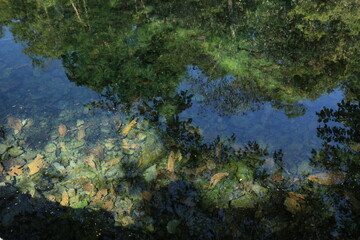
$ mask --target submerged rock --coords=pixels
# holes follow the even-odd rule
[[[15,157],[16,157],[22,154],[23,152],[24,154],[24,149],[23,151],[21,147],[14,147],[10,149],[9,148],[8,152],[10,156]]]
[[[8,148],[8,146],[4,144],[0,144],[0,155],[4,153],[5,153]]]
[[[249,193],[248,192],[244,192],[244,195],[239,198],[232,200],[230,204],[232,206],[230,207],[239,208],[253,208],[255,205],[254,197]]]
[[[10,159],[9,159],[3,162],[3,164],[6,170],[8,170],[12,167],[17,166],[21,166],[21,167],[26,164],[25,160],[21,158],[12,158]]]
[[[143,167],[147,167],[149,166],[156,161],[162,158],[165,154],[165,150],[163,144],[157,135],[150,133],[151,134],[147,134],[145,141],[142,145],[142,150],[140,154],[140,158],[142,159],[142,163],[141,166]]]
[[[145,180],[149,182],[156,179],[157,175],[157,173],[156,164],[153,165],[147,169],[145,171],[143,175]]]
[[[60,172],[62,172],[66,170],[64,166],[57,162],[54,162],[53,165],[57,171],[58,170]]]
[[[76,123],[76,126],[79,127],[83,125],[84,125],[85,121],[83,120],[78,119]]]
[[[124,150],[123,148],[123,153],[130,155],[134,154],[136,152],[134,151],[136,150],[132,149],[125,148]]]
[[[145,134],[141,133],[139,133],[138,136],[138,140],[140,141],[145,140],[147,136]]]
[[[106,142],[104,145],[107,150],[111,150],[115,147],[114,143],[110,142]]]
[[[305,198],[302,194],[298,194],[293,192],[289,192],[289,194],[286,198],[284,202],[284,207],[285,205],[286,210],[293,214],[295,214],[303,211],[306,209],[305,206]]]
[[[70,144],[69,144],[68,148],[70,149],[74,149],[79,148],[85,145],[86,141],[85,140],[81,140],[79,141],[74,141]]]
[[[181,220],[175,219],[170,221],[169,221],[167,225],[167,231],[171,234],[177,233],[176,232],[178,226],[181,222]]]
[[[55,152],[57,148],[55,144],[54,143],[50,143],[45,146],[45,151],[49,153]]]

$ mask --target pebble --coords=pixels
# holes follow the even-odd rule
[[[143,133],[139,133],[138,138],[139,141],[141,141],[145,139],[146,139],[147,136],[144,134]]]
[[[111,130],[109,128],[105,127],[102,126],[100,129],[102,133],[106,133],[107,134],[111,132]]]
[[[66,170],[64,166],[57,162],[54,162],[53,165],[55,168],[57,170],[61,172],[65,171]]]
[[[4,144],[0,144],[0,155],[6,152],[6,151],[8,147],[8,146]]]
[[[28,151],[22,155],[22,159],[23,158],[26,160],[30,160],[34,159],[37,155],[39,153],[31,151]]]
[[[20,158],[11,158],[13,159],[9,159],[3,162],[4,167],[7,169],[9,169],[14,166],[18,165],[22,166],[26,164],[26,161],[24,159]]]
[[[45,151],[49,153],[55,152],[57,148],[55,144],[54,143],[50,143],[45,146]]]
[[[25,152],[19,147],[14,147],[10,149],[9,148],[8,152],[10,156],[15,157],[16,157],[22,154],[23,153]]]
[[[84,146],[86,142],[83,140],[79,140],[81,141],[76,141],[69,145],[69,149],[74,149]]]
[[[113,143],[109,142],[108,142],[104,144],[106,149],[108,150],[112,150],[115,146]]]
[[[86,121],[82,120],[78,119],[76,125],[78,127],[82,126],[85,122]]]
[[[88,114],[89,112],[89,108],[88,107],[84,107],[83,114]]]
[[[131,149],[123,149],[123,152],[126,154],[131,155],[135,153],[135,150]]]

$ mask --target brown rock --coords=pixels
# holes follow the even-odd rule
[[[289,192],[284,202],[284,205],[289,212],[293,214],[295,214],[301,212],[305,210],[304,204],[305,202],[305,198],[303,195],[292,192]]]
[[[62,194],[62,202],[61,200],[60,205],[64,206],[68,206],[69,204],[69,200],[70,198],[68,193],[65,189]]]
[[[95,157],[92,153],[91,155],[85,158],[84,157],[84,162],[88,164],[91,168],[96,169],[95,158]]]
[[[83,185],[83,190],[92,192],[93,191],[95,190],[95,185],[90,182],[88,182]]]
[[[66,135],[68,131],[67,132],[67,128],[64,124],[60,124],[62,125],[59,125],[58,129],[59,137],[64,138]]]
[[[149,201],[152,199],[152,193],[149,191],[143,191],[145,192],[141,192],[141,195],[144,200]]]
[[[168,158],[167,166],[167,170],[170,172],[174,172],[175,162],[176,158],[175,160],[175,153],[172,151],[171,151]]]
[[[105,201],[104,204],[102,208],[107,211],[111,211],[114,207],[114,203],[110,200],[109,201]]]
[[[86,134],[85,129],[84,128],[80,128],[77,135],[77,140],[79,141],[85,138]]]
[[[12,117],[8,117],[8,126],[13,129],[14,129],[15,134],[16,134],[22,129],[23,125],[20,119],[19,119]]]

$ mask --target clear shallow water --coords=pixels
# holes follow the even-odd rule
[[[275,33],[262,30],[270,21],[253,21],[250,10],[247,26],[230,24],[221,14],[200,15],[196,21],[188,20],[198,15],[178,16],[166,23],[173,4],[128,7],[117,1],[101,9],[93,3],[76,3],[68,6],[52,5],[36,8],[27,4],[19,6],[19,11],[12,12],[15,6],[0,9],[5,12],[3,34],[0,40],[0,180],[1,208],[0,237],[12,239],[59,239],[140,239],[144,238],[249,239],[310,239],[320,236],[331,239],[358,237],[359,185],[359,114],[357,66],[357,51],[345,58],[336,46],[336,38],[329,45],[327,33],[321,42],[313,41],[305,30],[283,38],[277,33],[288,26],[271,26]],[[356,45],[356,35],[352,34],[343,44],[349,47]],[[286,14],[302,14],[300,4],[288,9]],[[267,6],[269,10],[256,9],[265,20],[273,7]],[[257,37],[245,38],[257,22]],[[35,16],[22,15],[26,9]],[[300,41],[308,41],[304,49]],[[219,7],[218,11],[229,11]],[[12,3],[0,2],[7,6]]]

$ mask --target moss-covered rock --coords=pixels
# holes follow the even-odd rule
[[[22,154],[23,152],[24,154],[24,150],[22,148],[18,147],[12,147],[14,148],[10,148],[8,151],[9,155],[13,157],[16,157]]]
[[[155,133],[149,132],[145,135],[147,136],[143,144],[142,145],[142,149],[140,155],[140,156],[142,160],[141,168],[145,168],[149,166],[164,157],[165,153],[165,149],[162,142],[158,136]]]
[[[253,195],[248,192],[244,191],[244,194],[240,197],[235,199],[230,202],[230,206],[236,208],[252,208],[256,205],[254,205],[256,202]]]

